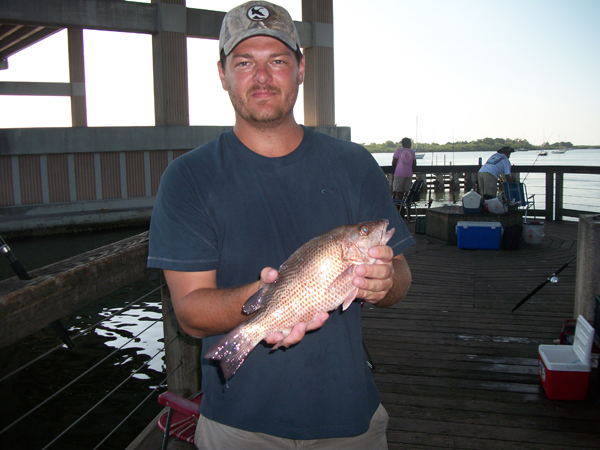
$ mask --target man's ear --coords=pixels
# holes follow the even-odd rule
[[[221,80],[222,87],[226,92],[227,90],[225,78],[225,71],[224,71],[220,60],[217,63],[219,75],[220,80]]]
[[[303,55],[299,63],[299,68],[298,85],[300,85],[302,84],[304,80],[305,70],[305,59],[304,55]]]

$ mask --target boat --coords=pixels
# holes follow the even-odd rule
[[[557,150],[553,150],[552,153],[558,154],[562,154],[566,152],[566,149],[559,149]]]
[[[547,156],[547,151],[541,150],[543,151],[538,152],[538,156]]]
[[[415,158],[418,159],[423,159],[425,155],[424,153],[415,153]]]

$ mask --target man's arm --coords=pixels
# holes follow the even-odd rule
[[[241,287],[226,289],[218,289],[216,283],[216,270],[201,272],[187,272],[164,270],[165,278],[168,284],[175,313],[182,328],[189,335],[199,338],[230,331],[250,317],[242,312],[242,306],[248,298],[264,285],[260,280]]]
[[[278,271],[272,268],[266,268],[262,270],[260,280],[240,287],[232,288],[217,288],[216,279],[216,271],[196,272],[185,272],[164,270],[165,278],[168,284],[175,313],[182,328],[189,335],[200,338],[212,335],[226,333],[247,320],[252,316],[242,313],[242,307],[246,300],[266,284],[271,283],[278,277]],[[308,325],[303,323],[296,325],[290,334],[285,339],[281,345],[287,347],[295,344],[301,340],[306,332],[316,329],[322,326],[329,316],[324,312]],[[269,343],[276,343],[281,341],[281,333],[275,333],[265,339]]]

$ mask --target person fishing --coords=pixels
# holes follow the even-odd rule
[[[411,149],[412,143],[410,138],[405,137],[401,141],[402,147],[397,148],[394,153],[392,158],[393,180],[392,191],[393,189],[393,198],[397,200],[401,200],[405,199],[411,189],[413,173],[416,168],[416,160],[415,151]],[[403,214],[404,206],[398,206],[399,211],[402,215],[410,216],[409,212],[410,204],[406,204],[406,210]]]
[[[218,72],[223,89],[228,93],[235,112],[235,126],[216,139],[172,161],[162,177],[151,220],[148,267],[163,269],[178,321],[185,332],[202,340],[203,355],[227,333],[250,318],[241,310],[247,299],[268,283],[276,281],[279,267],[294,251],[313,238],[341,225],[386,219],[395,231],[388,243],[368,248],[376,263],[356,266],[353,279],[360,299],[375,306],[388,307],[404,299],[411,282],[410,270],[402,252],[415,243],[389,196],[389,183],[376,162],[362,146],[322,134],[298,124],[292,112],[306,69],[297,31],[287,10],[263,0],[242,4],[225,14],[220,33]],[[219,364],[210,359],[201,359],[203,397],[195,441],[198,448],[224,449],[247,448],[306,448],[387,449],[385,433],[388,417],[367,364],[361,341],[360,302],[354,302],[344,311],[322,312],[310,323],[297,323],[287,337],[277,331],[265,339],[267,344],[281,343],[282,349],[273,350],[270,345],[260,344],[246,357],[243,367],[225,383]]]
[[[498,180],[501,175],[503,175],[508,183],[513,181],[511,174],[511,165],[509,160],[510,156],[514,149],[508,146],[504,146],[488,159],[484,165],[480,169],[477,176],[479,193],[484,199],[488,199],[496,197],[498,192]]]

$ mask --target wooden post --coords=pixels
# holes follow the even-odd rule
[[[555,203],[555,209],[554,220],[558,221],[563,219],[563,205],[564,191],[563,193],[564,185],[564,173],[556,173],[556,183],[555,190],[556,194]]]
[[[600,267],[600,214],[591,214],[589,215],[581,215],[579,219],[577,250],[577,266],[576,277],[574,318],[583,315],[590,324],[594,324],[595,314],[596,295],[600,295],[600,277],[598,277],[598,267]],[[596,334],[600,331],[596,329]]]
[[[546,184],[545,188],[546,194],[545,217],[546,220],[551,221],[553,220],[553,215],[554,207],[553,209],[554,201],[554,172],[546,172]]]
[[[163,287],[161,290],[162,304],[164,337],[165,343],[165,354],[166,372],[169,377],[167,382],[168,390],[176,394],[184,397],[188,397],[199,390],[201,377],[200,373],[200,360],[201,340],[193,338],[186,334],[180,327],[178,323],[174,312],[168,287],[164,281],[164,277],[161,275]]]

